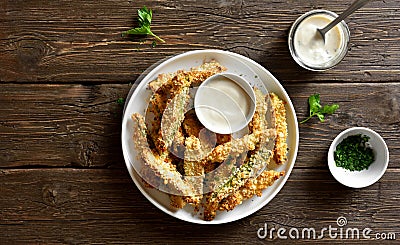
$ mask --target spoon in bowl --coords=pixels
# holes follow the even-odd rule
[[[357,10],[363,6],[371,0],[357,0],[351,5],[342,13],[335,19],[323,28],[322,29],[318,28],[317,27],[317,32],[321,35],[324,42],[325,42],[325,35],[328,31],[339,23],[350,15]]]

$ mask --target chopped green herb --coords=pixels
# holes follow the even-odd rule
[[[339,108],[339,104],[326,105],[322,107],[320,103],[320,95],[318,94],[313,94],[315,95],[311,95],[308,99],[310,114],[309,112],[309,117],[299,123],[304,123],[306,122],[314,116],[317,116],[321,122],[325,122],[325,118],[324,114],[332,114]]]
[[[152,48],[155,48],[157,44],[156,41],[153,41],[152,44]]]
[[[344,168],[351,171],[360,171],[366,169],[368,169],[374,160],[374,154],[371,148],[367,144],[369,137],[360,134],[349,136],[338,144],[334,153],[334,158],[336,166]]]
[[[131,35],[150,35],[154,37],[161,42],[166,42],[151,31],[152,11],[153,10],[149,9],[145,6],[144,7],[138,10],[138,19],[139,27],[134,28],[129,30],[122,33],[122,36]]]
[[[118,98],[116,101],[116,103],[120,105],[124,105],[125,101],[124,98]]]

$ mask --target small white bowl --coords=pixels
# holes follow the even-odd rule
[[[208,129],[216,133],[225,134],[229,134],[234,133],[244,128],[251,120],[255,112],[256,100],[254,91],[249,82],[240,76],[232,73],[220,73],[212,76],[205,80],[199,87],[195,95],[194,106],[196,114],[200,122]],[[222,78],[225,81],[223,86],[211,86],[211,84],[209,83],[221,81]],[[248,103],[248,107],[242,110],[241,106]]]
[[[386,170],[388,165],[389,159],[389,153],[388,148],[385,142],[381,136],[373,130],[363,127],[354,127],[346,130],[340,133],[334,140],[331,145],[329,149],[328,156],[328,164],[330,172],[337,181],[346,186],[354,188],[361,188],[369,186],[375,183],[382,177]],[[360,171],[350,171],[341,167],[337,167],[335,163],[334,156],[334,151],[336,150],[336,146],[344,139],[352,135],[356,135],[358,134],[365,135],[370,138],[368,142],[373,151],[375,158],[374,162],[370,165],[368,169]]]

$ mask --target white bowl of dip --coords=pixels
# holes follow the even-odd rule
[[[317,28],[323,28],[338,16],[336,13],[326,10],[313,10],[304,14],[297,19],[292,26],[289,33],[288,43],[290,52],[294,60],[302,67],[314,71],[321,71],[329,69],[337,65],[344,58],[347,53],[350,36],[350,32],[347,25],[343,20],[325,34],[325,43],[322,37],[317,31]]]
[[[212,76],[205,80],[199,87],[196,93],[194,101],[195,112],[200,122],[208,129],[216,133],[223,134],[230,134],[239,131],[248,125],[254,114],[256,102],[255,101],[255,94],[250,84],[242,77],[232,73],[220,73]]]

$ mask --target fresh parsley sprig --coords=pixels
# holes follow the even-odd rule
[[[311,95],[308,99],[308,100],[310,111],[309,117],[308,117],[299,123],[304,123],[306,122],[314,116],[317,116],[321,122],[325,122],[325,114],[332,114],[339,108],[338,104],[327,105],[323,106],[320,103],[320,95],[316,93],[317,94]]]
[[[153,11],[145,6],[144,7],[138,10],[138,19],[139,27],[134,28],[129,30],[122,33],[122,36],[131,35],[150,35],[154,37],[159,41],[164,43],[165,41],[156,35],[151,31],[152,12]]]

